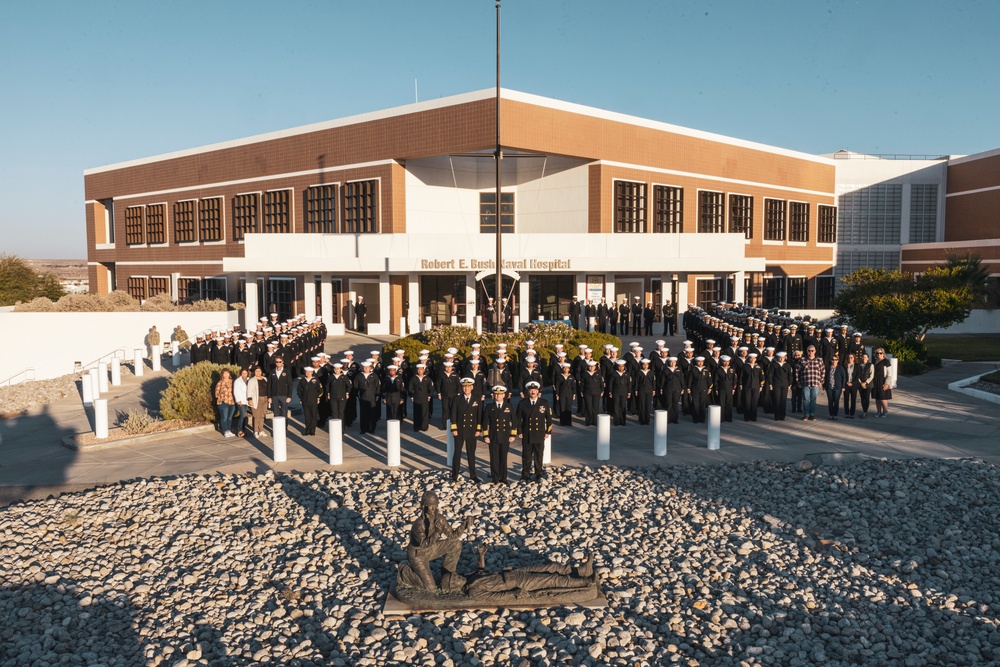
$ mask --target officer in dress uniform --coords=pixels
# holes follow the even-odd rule
[[[528,392],[528,398],[520,402],[517,408],[518,433],[522,443],[522,480],[529,481],[534,477],[534,481],[540,481],[543,475],[542,470],[542,459],[545,436],[552,431],[552,417],[550,405],[545,399],[539,397],[541,385],[536,382],[531,382],[526,388]]]
[[[494,401],[486,407],[484,423],[484,439],[489,448],[491,479],[494,484],[508,484],[508,458],[509,448],[517,436],[517,427],[514,415],[514,411],[509,402],[509,391],[507,387],[502,385],[496,385],[492,390]]]
[[[476,449],[477,439],[481,434],[481,420],[482,408],[480,403],[473,395],[475,380],[469,376],[461,379],[462,394],[455,399],[452,405],[451,420],[451,432],[454,438],[454,454],[452,460],[452,469],[451,482],[457,482],[461,468],[461,458],[463,446],[466,452],[467,460],[471,481],[476,484],[481,482],[476,473]]]
[[[297,388],[297,394],[302,405],[304,426],[303,435],[309,436],[315,435],[319,416],[318,408],[322,392],[322,387],[319,381],[315,376],[315,369],[307,366],[304,370],[304,377],[299,380]]]

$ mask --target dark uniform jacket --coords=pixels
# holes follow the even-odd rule
[[[514,410],[510,402],[505,400],[501,406],[494,402],[487,405],[484,420],[485,431],[484,436],[489,437],[493,443],[498,443],[517,434],[517,424],[515,420]]]
[[[542,444],[546,435],[552,431],[552,412],[548,401],[542,398],[538,398],[533,406],[530,399],[524,398],[518,405],[516,414],[520,432],[526,442],[534,444]]]
[[[473,437],[477,431],[481,431],[480,415],[482,414],[481,403],[474,395],[467,400],[464,393],[453,400],[452,404],[451,429],[454,436],[464,438]]]

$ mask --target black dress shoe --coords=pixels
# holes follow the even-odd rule
[[[475,484],[478,485],[482,483],[481,479],[477,477],[470,477],[470,481]]]

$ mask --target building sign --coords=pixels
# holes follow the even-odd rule
[[[495,270],[497,262],[493,259],[484,260],[467,258],[442,260],[438,259],[420,259],[420,270]],[[545,271],[571,270],[571,259],[524,259],[522,260],[506,260],[502,262],[503,269]]]
[[[587,300],[598,304],[603,297],[604,299],[604,290],[605,284],[603,275],[587,275]]]

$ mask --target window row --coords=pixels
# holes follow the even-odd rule
[[[346,183],[342,186],[335,184],[311,186],[303,190],[304,232],[309,233],[374,233],[378,231],[378,179]],[[239,194],[231,197],[232,240],[243,240],[247,233],[290,233],[292,229],[293,210],[292,205],[293,189],[281,189],[257,193]],[[226,240],[223,196],[176,201],[170,207],[174,243],[219,242]],[[167,204],[132,205],[125,209],[126,244],[131,245],[158,245],[167,243]]]
[[[697,232],[702,233],[742,233],[748,240],[754,237],[754,197],[746,195],[728,194],[723,192],[699,190],[697,194]],[[764,241],[806,243],[810,236],[810,203],[764,198]],[[615,208],[614,213],[614,233],[644,233],[650,230],[647,225],[647,183],[617,180],[614,183]],[[680,233],[683,229],[683,211],[684,193],[682,188],[653,184],[653,220],[652,231],[656,233]],[[817,242],[832,243],[836,241],[837,207],[818,204],[818,219]]]
[[[132,276],[127,279],[127,291],[129,295],[140,302],[163,293],[170,294],[170,281],[168,277],[158,277]]]
[[[793,311],[809,309],[808,288],[810,278],[801,277],[766,276],[755,279],[748,274],[744,283],[744,303],[753,307],[774,308]],[[733,300],[735,292],[735,277],[719,278],[697,279],[697,298],[699,307],[706,308],[717,302]],[[831,309],[836,287],[834,275],[813,277],[813,309]]]
[[[216,299],[227,300],[227,281],[226,277],[212,278],[203,278],[181,277],[177,279],[177,303],[188,303],[204,299]],[[162,277],[132,276],[127,279],[126,288],[129,295],[140,301],[162,294],[170,295],[171,290],[169,277]]]

